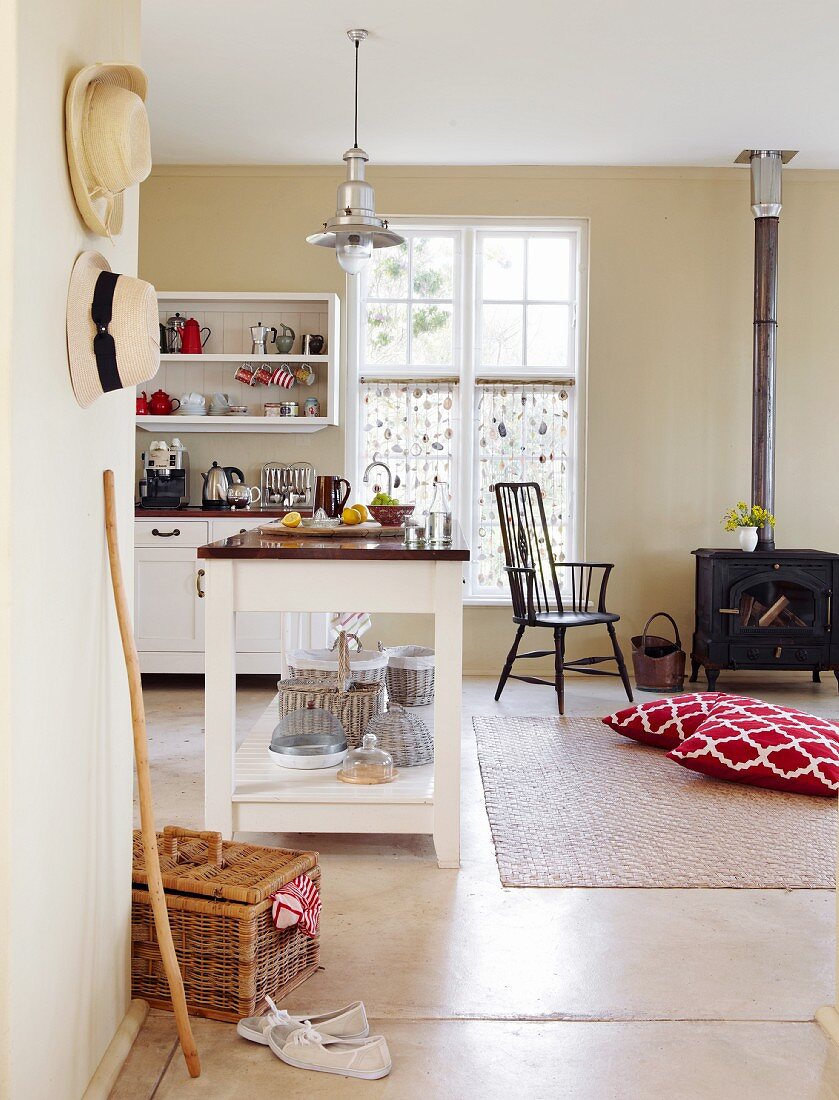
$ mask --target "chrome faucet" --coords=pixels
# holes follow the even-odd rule
[[[364,472],[362,480],[364,484],[368,484],[370,471],[377,466],[385,470],[388,478],[388,486],[387,490],[388,496],[392,496],[392,492],[394,487],[394,481],[392,473],[389,467],[384,463],[380,461],[374,461],[367,466]]]

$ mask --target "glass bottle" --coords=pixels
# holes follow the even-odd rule
[[[426,541],[434,545],[447,545],[451,543],[452,537],[452,516],[446,483],[435,476],[433,497],[427,514],[426,533]]]

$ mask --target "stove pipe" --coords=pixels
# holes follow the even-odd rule
[[[736,158],[736,163],[750,164],[752,209],[755,220],[753,375],[752,441],[752,502],[774,514],[776,360],[777,356],[777,291],[778,225],[781,208],[781,166],[793,158],[795,151],[783,150],[745,150]],[[758,531],[758,550],[769,551],[774,550],[773,528],[768,525]]]

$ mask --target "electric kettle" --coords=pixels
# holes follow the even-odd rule
[[[243,472],[236,467],[220,467],[215,460],[210,470],[201,475],[204,482],[202,493],[202,509],[211,510],[219,509],[228,510],[231,506],[227,499],[233,473],[237,474],[241,482],[245,481]]]

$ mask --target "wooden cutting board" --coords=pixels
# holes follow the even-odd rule
[[[258,530],[262,534],[283,537],[309,537],[322,539],[329,538],[361,538],[376,539],[390,537],[404,537],[405,527],[399,526],[365,525],[343,525],[323,527],[313,526],[301,526],[294,528],[283,527],[279,522],[260,526]]]

